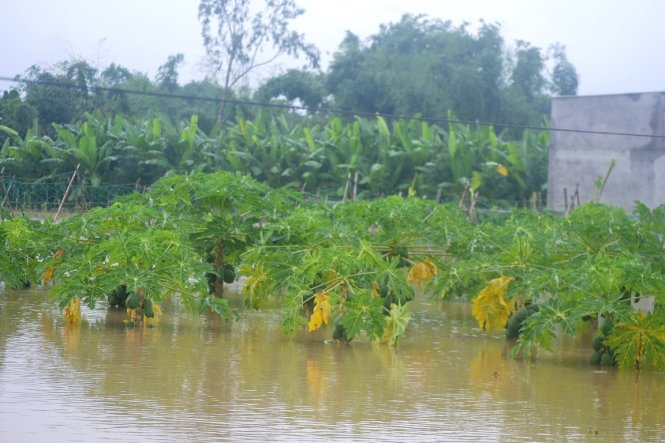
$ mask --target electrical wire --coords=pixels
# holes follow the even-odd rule
[[[508,124],[489,122],[415,116],[408,116],[400,114],[362,111],[354,111],[335,108],[316,108],[298,105],[260,102],[245,100],[216,98],[191,95],[169,93],[154,91],[142,91],[111,87],[93,86],[83,86],[75,84],[44,80],[32,80],[0,76],[0,81],[57,87],[61,88],[100,92],[106,92],[118,94],[130,94],[163,98],[233,104],[233,105],[252,106],[317,113],[352,116],[375,117],[379,116],[393,120],[415,120],[429,123],[458,124],[499,127],[526,130],[572,133],[598,135],[665,139],[665,135],[609,131],[604,131],[524,125]]]

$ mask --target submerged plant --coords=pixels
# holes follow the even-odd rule
[[[583,205],[564,218],[516,210],[503,219],[471,224],[459,207],[439,204],[412,196],[329,204],[305,201],[285,190],[274,190],[244,175],[221,173],[166,177],[144,194],[125,197],[108,208],[98,208],[57,223],[5,218],[0,223],[3,252],[0,263],[3,280],[13,286],[26,281],[45,284],[73,322],[76,303],[125,307],[132,323],[157,321],[160,304],[172,298],[194,313],[213,311],[229,319],[237,314],[215,288],[242,277],[244,294],[249,308],[281,305],[283,331],[290,335],[329,328],[333,338],[347,343],[359,337],[394,346],[406,332],[410,318],[409,302],[419,294],[435,297],[474,297],[470,310],[483,330],[508,328],[508,337],[517,340],[513,352],[528,357],[541,348],[549,350],[560,333],[575,335],[582,325],[599,317],[612,320],[614,327],[598,334],[592,345],[600,358],[623,367],[665,366],[665,320],[662,309],[665,286],[665,259],[662,252],[665,229],[665,209],[638,205],[633,218],[619,209],[595,203]],[[654,296],[655,311],[646,315],[635,311],[631,303],[644,294]]]
[[[646,364],[656,367],[665,367],[665,318],[662,309],[644,315],[639,309],[633,319],[616,324],[605,342],[614,353],[618,366],[622,368],[633,367],[638,370]]]

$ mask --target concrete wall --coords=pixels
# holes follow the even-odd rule
[[[551,209],[564,211],[564,188],[567,189],[568,201],[578,185],[581,203],[591,201],[595,194],[594,182],[600,177],[604,177],[612,159],[618,161],[607,182],[600,201],[624,208],[630,212],[634,206],[634,201],[638,200],[653,208],[665,203],[665,138],[606,135],[553,131],[551,135],[548,181],[548,204]],[[665,92],[654,93],[561,97],[552,99],[551,124],[553,128],[659,135],[665,135]]]

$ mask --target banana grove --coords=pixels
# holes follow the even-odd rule
[[[163,175],[199,172],[238,171],[276,188],[286,187],[330,199],[358,199],[416,192],[420,195],[447,201],[458,200],[464,190],[479,194],[481,204],[506,206],[526,205],[535,200],[541,203],[546,177],[549,134],[525,131],[521,140],[509,140],[488,126],[473,127],[455,123],[441,126],[417,120],[387,122],[384,118],[343,120],[337,117],[319,123],[303,119],[295,120],[284,115],[259,114],[252,122],[239,116],[233,124],[225,125],[206,134],[199,128],[198,117],[174,124],[161,117],[140,120],[87,114],[77,124],[55,125],[55,138],[41,135],[33,128],[22,137],[11,128],[0,126],[0,131],[7,135],[0,152],[0,167],[8,189],[11,176],[30,181],[44,181],[72,173],[79,166],[81,181],[76,188],[94,207],[96,194],[112,186],[150,185]],[[35,205],[45,198],[14,186],[8,194],[9,201],[28,201]]]
[[[628,368],[665,367],[665,259],[662,252],[665,235],[665,206],[651,210],[638,203],[633,214],[601,204],[582,205],[565,218],[518,209],[503,219],[472,224],[460,207],[419,198],[395,196],[330,204],[302,200],[300,192],[272,188],[246,175],[221,172],[165,176],[144,193],[125,196],[107,208],[96,208],[56,223],[51,220],[35,221],[3,213],[1,227],[0,277],[7,287],[19,289],[33,285],[44,285],[64,310],[68,325],[77,325],[81,304],[127,308],[127,325],[136,327],[155,322],[165,302],[178,304],[193,313],[215,312],[230,321],[242,313],[230,306],[224,295],[224,285],[242,277],[242,293],[249,309],[280,308],[284,332],[288,334],[325,328],[335,340],[347,343],[363,339],[394,346],[408,330],[410,301],[415,297],[466,299],[480,329],[504,331],[516,357],[533,359],[539,350],[546,350],[564,334],[574,335],[586,327],[597,331],[589,347],[589,364]]]

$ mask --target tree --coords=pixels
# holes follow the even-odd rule
[[[222,86],[222,101],[220,105],[218,119],[223,122],[226,103],[232,88],[253,71],[272,62],[282,55],[297,57],[303,53],[310,66],[318,67],[319,57],[318,49],[311,44],[306,43],[303,35],[289,29],[289,23],[305,11],[297,6],[293,0],[263,0],[262,5],[257,5],[250,0],[201,0],[199,7],[199,18],[202,24],[202,34],[211,71],[215,77],[221,76]]]
[[[543,71],[545,64],[544,58],[539,48],[531,46],[529,42],[518,40],[517,47],[515,65],[511,74],[511,82],[513,87],[522,94],[530,101],[542,94],[546,84],[546,80],[543,75]]]
[[[358,36],[348,31],[344,39],[339,46],[339,50],[335,53],[326,76],[326,88],[334,97],[334,102],[336,107],[362,112],[377,112],[376,99],[380,92],[373,72],[365,68],[370,53],[362,45]]]
[[[169,56],[164,64],[159,67],[156,79],[158,86],[168,92],[175,92],[178,88],[178,68],[184,61],[184,55],[180,53]]]
[[[503,42],[498,25],[482,23],[476,35],[470,33],[465,25],[454,27],[451,22],[406,14],[396,23],[382,25],[378,33],[370,37],[368,44],[363,44],[353,33],[348,33],[335,54],[326,77],[326,86],[333,96],[336,107],[363,112],[378,112],[414,115],[419,113],[430,116],[444,116],[452,109],[459,118],[492,120],[501,110],[501,91],[504,86],[504,63]]]
[[[104,87],[109,88],[120,89],[126,82],[130,80],[133,76],[129,70],[123,66],[113,63],[100,73],[100,84]],[[118,91],[108,91],[100,107],[101,110],[112,113],[120,113],[129,114],[131,110],[128,97],[126,93]]]
[[[254,97],[261,101],[268,101],[274,98],[278,98],[282,96],[291,103],[298,98],[304,106],[313,110],[319,107],[324,101],[324,90],[321,76],[304,70],[290,69],[284,74],[271,78],[258,89]]]
[[[89,112],[101,105],[103,98],[94,92],[94,87],[98,85],[97,70],[85,61],[75,59],[57,64],[55,69],[45,70],[34,65],[28,69],[23,79],[28,80],[25,89],[25,102],[35,107],[38,112],[39,122],[42,132],[53,135],[51,123],[59,123],[64,124],[71,123],[85,112]]]
[[[14,89],[4,92],[0,100],[0,125],[6,126],[15,130],[23,137],[29,128],[33,125],[34,121],[37,117],[37,109],[33,106],[21,100],[21,98],[17,90]],[[0,134],[0,145],[6,137],[6,134]]]
[[[551,90],[556,95],[576,95],[579,82],[579,78],[575,68],[567,59],[564,45],[556,44],[550,47],[554,59],[556,64],[553,69],[551,83]]]

